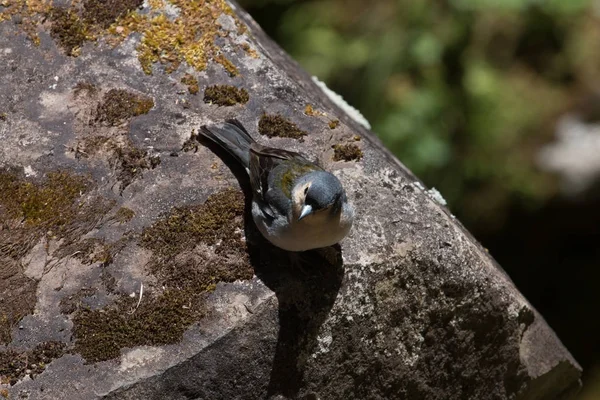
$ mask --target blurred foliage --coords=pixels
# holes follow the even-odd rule
[[[474,231],[494,230],[503,224],[510,205],[517,203],[522,207],[536,207],[556,193],[557,186],[553,178],[535,169],[534,160],[540,145],[551,140],[556,119],[588,94],[600,76],[600,9],[588,0],[382,0],[375,2],[356,0],[242,0],[242,4],[276,40],[308,71],[323,80],[368,118],[374,130],[399,159],[430,186],[438,188],[448,201],[452,210]]]

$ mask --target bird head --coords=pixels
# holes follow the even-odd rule
[[[348,200],[340,181],[331,173],[324,171],[312,171],[297,179],[294,185],[292,192],[293,218],[298,221],[316,219],[325,219],[338,216],[342,209],[343,204]]]

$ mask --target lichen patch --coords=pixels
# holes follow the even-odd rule
[[[228,36],[229,32],[218,23],[219,17],[224,14],[233,16],[233,11],[225,0],[153,0],[148,2],[149,8],[142,13],[138,10],[144,0],[73,0],[60,7],[54,7],[52,0],[3,0],[0,15],[0,22],[14,18],[20,18],[19,28],[38,46],[40,42],[38,33],[45,20],[50,20],[50,34],[67,55],[78,56],[85,41],[105,39],[111,45],[116,46],[133,33],[139,33],[142,39],[137,47],[138,58],[142,70],[148,74],[152,73],[153,65],[157,63],[163,65],[167,73],[176,70],[183,61],[197,70],[205,70],[210,60],[222,65],[231,77],[240,74],[237,68],[215,44],[215,38]],[[245,25],[234,17],[234,22],[240,32]],[[176,14],[170,11],[176,9]]]
[[[142,68],[147,74],[151,74],[153,65],[158,62],[163,65],[167,73],[176,70],[182,62],[186,62],[197,70],[204,70],[207,66],[210,59],[222,64],[228,73],[233,76],[238,74],[237,68],[223,55],[214,42],[217,36],[227,36],[227,32],[216,22],[223,13],[230,15],[234,14],[225,0],[170,0],[168,3],[178,8],[179,12],[176,17],[170,17],[166,11],[165,5],[154,2],[150,3],[152,10],[146,14],[131,12],[119,20],[108,29],[117,39],[114,43],[118,43],[134,32],[140,33],[142,38],[137,50],[140,63]]]

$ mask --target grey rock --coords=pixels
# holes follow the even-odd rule
[[[161,53],[166,64],[150,63],[151,76],[142,70],[143,32],[134,33],[115,45],[110,42],[126,28],[115,21],[113,34],[90,24],[98,40],[66,48],[56,28],[65,22],[31,12],[19,25],[0,17],[0,141],[0,182],[4,191],[0,206],[0,364],[1,386],[12,398],[59,399],[570,399],[579,391],[581,369],[537,311],[522,296],[505,273],[467,231],[373,135],[339,108],[239,7],[233,5],[235,17],[216,12],[211,27],[221,26],[213,47],[205,48],[207,69],[168,63],[184,53]],[[243,203],[228,188],[248,190],[242,172],[224,155],[194,141],[193,133],[200,125],[235,117],[262,143],[303,152],[320,161],[340,178],[358,212],[354,228],[340,246],[304,254],[299,261],[265,243],[243,210]],[[280,114],[310,134],[301,140],[260,137],[256,128],[262,113]],[[222,107],[202,101],[202,90],[217,83],[246,88],[250,96],[248,103]],[[363,152],[360,160],[334,162],[332,145],[354,144]],[[181,81],[187,72],[199,82],[200,94],[192,95]],[[184,14],[171,4],[165,24]],[[307,103],[322,114],[304,115]],[[47,21],[28,32],[28,22]],[[10,202],[26,193],[31,202]],[[328,124],[334,118],[342,122],[333,130]],[[87,182],[73,192],[79,178]],[[140,15],[154,12],[144,7]]]

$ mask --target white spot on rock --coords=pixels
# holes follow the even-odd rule
[[[24,173],[26,177],[37,176],[37,172],[29,165],[24,167]]]
[[[146,364],[157,361],[162,357],[165,352],[163,349],[155,347],[145,347],[134,349],[121,356],[121,363],[118,369],[122,372],[141,367],[146,366]]]
[[[447,206],[447,202],[440,192],[435,188],[433,187],[426,192],[428,196],[439,204],[443,206]]]
[[[333,91],[327,87],[325,83],[319,80],[316,76],[312,76],[312,79],[315,83],[324,93],[350,117],[358,123],[368,129],[371,129],[371,126],[367,119],[363,116],[361,112],[352,106],[344,100],[342,96]]]

